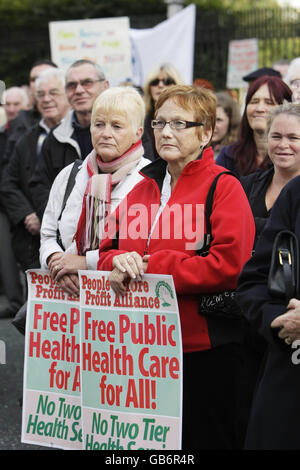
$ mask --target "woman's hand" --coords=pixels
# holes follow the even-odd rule
[[[59,262],[62,257],[65,254],[62,252],[56,252],[52,254],[47,258],[47,263],[52,279],[54,279],[57,269],[58,271]]]
[[[126,292],[126,282],[129,278],[134,279],[141,280],[141,276],[146,272],[148,267],[148,263],[150,255],[146,255],[142,257],[136,252],[130,252],[115,256],[112,263],[114,268],[111,273],[109,277],[110,282],[112,289],[120,295],[124,295]]]
[[[86,257],[64,252],[64,253],[54,253],[48,262],[48,267],[50,271],[51,276],[54,281],[58,282],[67,274],[77,274],[78,270],[83,270],[87,269],[86,261]]]
[[[123,273],[127,273],[130,278],[140,280],[142,275],[144,274],[143,259],[137,252],[128,252],[123,254],[115,256],[112,262],[114,268],[116,268]]]
[[[63,290],[65,292],[73,297],[79,297],[80,291],[79,281],[78,274],[66,274],[62,277],[61,277],[59,282],[57,283]]]
[[[300,301],[294,298],[289,301],[288,308],[287,312],[277,317],[271,324],[271,328],[280,328],[278,335],[280,338],[285,340],[287,344],[291,344],[295,340],[300,339]]]
[[[121,271],[118,268],[114,268],[110,274],[109,277],[110,284],[113,290],[117,293],[123,296],[126,292],[126,281],[129,277],[128,274]]]

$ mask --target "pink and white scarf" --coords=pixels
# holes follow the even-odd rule
[[[134,144],[121,156],[110,162],[103,162],[100,156],[93,150],[87,157],[87,169],[89,178],[83,199],[82,209],[76,232],[73,239],[76,241],[77,251],[79,255],[85,255],[87,251],[98,249],[104,229],[106,218],[110,214],[111,196],[112,189],[129,174],[132,169],[137,165],[144,153],[141,139],[138,142]]]

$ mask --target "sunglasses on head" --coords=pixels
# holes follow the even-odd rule
[[[171,78],[167,78],[163,79],[156,78],[150,82],[150,86],[158,86],[161,81],[165,86],[175,85],[175,81]]]

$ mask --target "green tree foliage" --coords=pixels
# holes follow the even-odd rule
[[[224,10],[239,11],[261,8],[275,8],[279,6],[277,0],[188,0],[185,4],[193,3],[204,9],[215,9]]]
[[[10,0],[0,0],[0,6],[1,18],[3,13],[9,14],[17,16],[18,13],[26,15],[19,20],[26,20],[28,14],[38,15],[48,13],[52,19],[59,17],[59,19],[77,18],[80,19],[98,17],[111,17],[160,13],[165,13],[166,6],[163,0],[110,0],[108,1],[90,0]]]

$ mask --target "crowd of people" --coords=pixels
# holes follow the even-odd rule
[[[183,351],[183,416],[182,449],[300,449],[300,441],[296,433],[298,378],[297,369],[291,360],[293,344],[300,338],[300,300],[273,298],[267,287],[273,240],[280,230],[290,230],[300,239],[300,214],[297,191],[300,180],[300,57],[287,64],[279,61],[270,68],[261,68],[244,77],[248,87],[243,104],[230,90],[217,90],[203,78],[187,84],[172,64],[158,64],[147,77],[143,89],[129,82],[112,87],[99,65],[85,59],[74,62],[65,73],[49,60],[40,60],[31,66],[28,87],[11,87],[6,90],[3,102],[5,121],[0,129],[0,276],[2,293],[6,301],[0,308],[0,318],[13,318],[26,302],[27,291],[24,274],[26,270],[36,268],[48,269],[53,280],[68,294],[79,296],[78,270],[84,269],[109,271],[110,286],[121,295],[125,294],[127,282],[147,274],[172,274],[176,291],[181,323]],[[203,253],[204,233],[197,233],[192,243],[189,235],[197,225],[197,210],[173,222],[166,238],[160,235],[164,228],[164,212],[174,207],[205,205],[208,191],[217,177],[211,218],[211,238],[208,252]],[[203,295],[229,291],[235,292],[239,314],[235,317],[222,310],[210,314],[201,310],[200,299]],[[127,231],[133,216],[129,208],[138,203],[146,207],[144,224],[150,231],[137,238]]]

